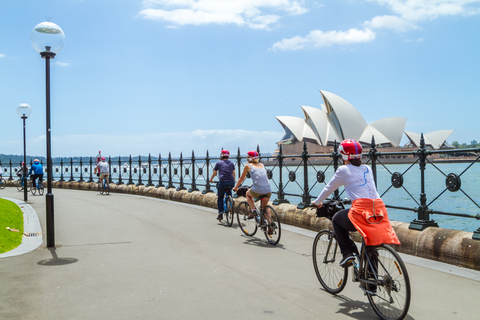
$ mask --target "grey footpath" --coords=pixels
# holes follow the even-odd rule
[[[275,247],[268,245],[261,234],[246,238],[236,224],[231,228],[217,223],[215,210],[199,206],[154,198],[121,194],[102,196],[96,192],[55,189],[55,209],[56,248],[46,249],[44,243],[35,248],[0,259],[0,319],[288,319],[377,319],[367,299],[350,279],[343,293],[333,296],[323,291],[313,271],[311,249],[315,232],[295,227],[284,225],[280,244]],[[407,319],[477,319],[480,311],[480,272],[402,254],[407,265],[412,285],[412,301]],[[41,225],[45,225],[45,197],[30,197],[27,205],[18,200],[27,216],[34,215]],[[9,199],[24,198],[15,189],[7,187],[1,195]],[[33,234],[39,230],[32,226]]]

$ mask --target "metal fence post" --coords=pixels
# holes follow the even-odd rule
[[[282,203],[288,203],[290,202],[283,197],[285,197],[285,193],[283,187],[283,177],[282,173],[283,169],[283,160],[285,157],[283,154],[283,149],[281,143],[279,146],[279,152],[277,156],[277,158],[279,165],[279,183],[278,188],[277,199],[273,201],[273,205],[278,205]]]
[[[433,220],[429,220],[429,211],[428,207],[426,203],[425,184],[425,179],[426,159],[429,154],[426,148],[423,133],[421,133],[420,148],[417,152],[419,159],[419,163],[421,178],[421,184],[420,205],[417,209],[418,215],[418,219],[413,220],[409,225],[409,229],[412,229],[421,231],[429,227],[438,227],[438,224]]]
[[[192,166],[192,181],[191,188],[187,191],[191,192],[195,191],[199,191],[199,190],[196,186],[195,166],[195,157],[193,149],[192,152],[192,156],[191,160]]]
[[[129,176],[128,185],[129,185],[133,184],[132,175],[132,157],[130,154],[129,159]]]
[[[341,156],[338,151],[338,146],[340,145],[336,142],[338,141],[334,141],[334,150],[332,154],[331,154],[333,161],[334,172],[336,172],[338,168],[338,161]],[[334,199],[339,200],[340,198],[339,194],[340,194],[338,189],[334,191]],[[343,162],[343,159],[342,160]]]
[[[172,188],[174,188],[172,178],[172,159],[170,151],[169,153],[168,160],[169,174],[168,181],[168,185],[167,189]]]
[[[158,165],[159,171],[158,169],[159,174],[159,178],[158,185],[155,187],[164,187],[162,180],[163,170],[162,166],[161,153],[159,153],[158,161]]]
[[[308,154],[306,142],[304,142],[303,151],[301,157],[303,162],[304,178],[304,191],[302,197],[302,203],[300,203],[297,207],[298,209],[302,209],[306,208],[310,206],[312,196],[309,194],[308,173],[308,160],[310,156]]]
[[[371,161],[372,171],[373,176],[374,178],[375,186],[377,186],[377,171],[376,164],[378,155],[377,152],[375,140],[373,135],[372,134],[372,139],[370,147],[372,148],[369,151],[368,155]]]
[[[148,179],[147,186],[153,186],[152,179],[151,167],[152,165],[151,154],[149,154],[148,159]]]
[[[210,187],[210,175],[209,171],[210,163],[210,159],[208,150],[207,149],[206,156],[206,187],[202,194],[207,194],[205,193],[213,192]]]
[[[93,164],[92,157],[88,157],[90,158],[89,162],[90,170],[90,174],[89,181],[87,182],[91,183],[89,182],[94,182],[93,177]]]
[[[139,176],[138,181],[139,182],[135,185],[138,186],[144,185],[142,181],[143,169],[141,155],[139,155],[138,161],[139,165],[138,174]]]
[[[121,163],[121,156],[119,156],[118,159],[118,173],[119,177],[117,183],[117,185],[119,185],[123,184],[122,180],[122,176],[123,170]]]
[[[59,180],[60,182],[64,181],[63,170],[63,158],[61,158],[60,161],[60,172],[61,170],[60,180]],[[53,171],[53,160],[52,162],[52,171]],[[53,175],[54,172],[52,172],[52,177]]]
[[[69,182],[71,182],[75,181],[73,175],[73,157],[71,157],[70,164],[70,178]]]
[[[180,184],[178,188],[175,190],[179,191],[182,190],[186,190],[185,186],[184,188],[183,173],[183,153],[180,153],[180,157],[179,161],[180,165]]]

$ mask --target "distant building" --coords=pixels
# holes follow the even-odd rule
[[[286,116],[277,116],[276,118],[285,130],[285,134],[277,144],[281,145],[285,154],[300,154],[303,148],[303,142],[307,143],[309,153],[329,153],[335,141],[340,142],[346,139],[354,139],[360,142],[364,147],[370,147],[373,135],[377,147],[386,148],[399,148],[403,133],[410,139],[405,148],[419,147],[421,134],[404,131],[407,119],[402,117],[393,117],[378,120],[368,125],[360,112],[344,99],[330,92],[320,90],[324,103],[321,109],[305,106],[301,106],[305,118]],[[455,130],[442,130],[424,134],[425,142],[428,148],[435,149],[447,147],[446,140]]]

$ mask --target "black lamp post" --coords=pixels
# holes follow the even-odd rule
[[[27,181],[26,177],[27,175],[26,160],[26,120],[31,113],[31,108],[28,104],[24,103],[23,103],[18,106],[17,110],[17,114],[23,119],[23,140],[24,158],[22,167],[23,173],[22,178],[23,182],[24,198],[25,203],[28,199]]]
[[[43,22],[34,27],[31,36],[31,40],[32,44],[46,62],[46,139],[47,173],[46,215],[46,227],[47,247],[55,247],[54,218],[54,199],[52,191],[52,185],[53,177],[51,151],[51,138],[50,115],[50,60],[55,58],[56,54],[62,49],[65,41],[65,36],[62,29],[57,25],[51,22]]]

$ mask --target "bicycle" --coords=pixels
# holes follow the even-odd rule
[[[108,181],[108,177],[104,177],[101,181],[99,181],[97,185],[98,185],[98,190],[100,193],[101,194],[109,195],[110,194],[110,190]]]
[[[231,227],[233,224],[234,216],[234,212],[233,207],[234,209],[234,202],[232,196],[228,194],[231,194],[232,187],[225,187],[225,195],[223,201],[224,209],[224,213],[226,218],[226,222],[227,226]],[[221,219],[217,219],[221,222],[223,220]],[[218,188],[218,181],[217,183],[217,190]]]
[[[360,255],[356,257],[353,266],[352,281],[360,283],[359,287],[363,290],[368,299],[371,306],[380,319],[403,319],[407,314],[409,308],[411,296],[411,289],[407,270],[403,261],[397,252],[391,247],[384,244],[377,246],[366,246],[363,238]],[[314,268],[318,279],[326,291],[331,294],[339,294],[344,288],[348,278],[348,268],[343,268],[338,264],[342,257],[334,231],[329,229],[325,229],[318,232],[314,240],[312,253]],[[317,216],[323,216],[330,220],[336,212],[344,208],[343,204],[349,201],[333,200],[328,200],[323,203],[325,214],[320,214],[317,209]]]
[[[6,183],[5,179],[2,177],[0,177],[0,189],[5,189]]]
[[[43,181],[39,179],[38,178],[38,183],[37,181],[34,185],[33,180],[30,180],[30,186],[27,186],[32,194],[32,195],[36,195],[37,190],[39,195],[43,195],[44,194],[44,190]]]
[[[259,214],[254,218],[249,219],[248,217],[251,213],[249,205],[247,201],[242,202],[238,205],[237,214],[237,221],[243,233],[248,236],[254,236],[259,228],[263,231],[268,242],[272,245],[278,244],[281,236],[281,225],[280,220],[274,208],[268,205],[263,208],[261,200],[267,195],[263,195],[259,197],[260,204],[259,208],[255,203],[255,208]],[[269,224],[266,218],[266,212],[270,213],[271,221]]]

